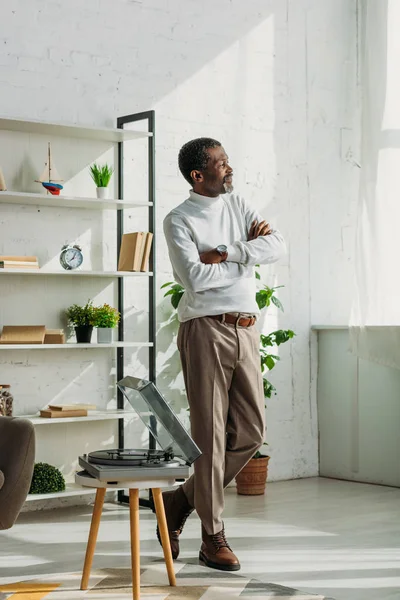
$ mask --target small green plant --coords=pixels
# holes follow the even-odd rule
[[[65,480],[61,472],[55,467],[49,464],[40,462],[35,464],[29,493],[32,494],[56,493],[65,490]]]
[[[94,326],[98,328],[114,328],[117,326],[120,319],[120,314],[117,309],[112,307],[108,304],[104,303],[102,306],[94,307]]]
[[[109,183],[114,171],[113,167],[107,164],[101,165],[95,163],[89,167],[90,172],[91,176],[97,187],[107,187]]]
[[[266,457],[267,455],[262,454],[261,450],[258,450],[253,456],[252,458],[255,459]],[[263,446],[268,446],[268,444],[267,442],[263,442]]]
[[[80,306],[76,304],[70,306],[66,311],[66,315],[69,321],[74,327],[78,327],[93,326],[95,318],[95,309],[91,300],[89,300],[84,306]]]

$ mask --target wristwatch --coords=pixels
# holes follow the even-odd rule
[[[222,255],[227,252],[227,246],[222,244],[216,247],[217,252],[221,255]]]

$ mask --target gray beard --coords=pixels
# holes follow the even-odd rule
[[[233,190],[234,189],[233,184],[224,182],[223,186],[225,190],[225,193],[231,193]]]

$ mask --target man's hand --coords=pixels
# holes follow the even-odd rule
[[[269,224],[264,220],[259,223],[255,220],[252,223],[248,236],[248,241],[250,241],[256,239],[261,236],[265,236],[271,234],[272,230]]]
[[[226,261],[228,254],[227,252],[220,254],[216,249],[212,249],[212,250],[207,251],[200,254],[200,260],[205,264],[213,264],[220,263]]]

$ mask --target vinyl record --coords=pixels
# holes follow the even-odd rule
[[[163,451],[159,450],[127,449],[110,449],[108,450],[101,450],[92,452],[88,454],[88,461],[93,464],[123,466],[171,466],[177,464],[169,460],[165,460],[165,456]]]

